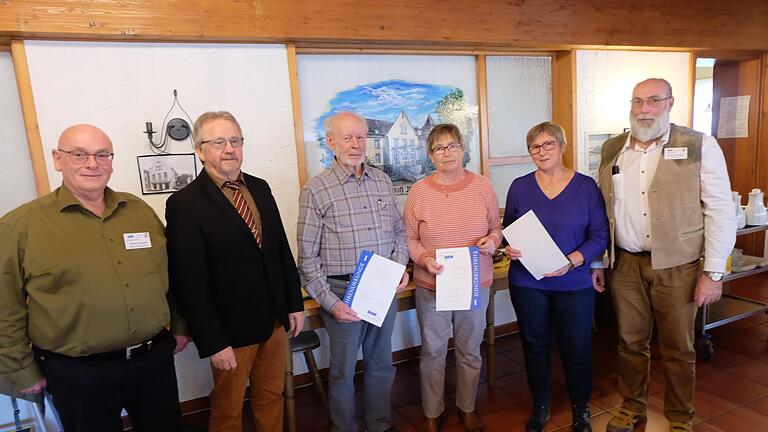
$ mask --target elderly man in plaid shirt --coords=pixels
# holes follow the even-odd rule
[[[330,365],[329,384],[332,431],[357,431],[355,420],[355,393],[353,381],[358,350],[362,347],[365,368],[364,376],[365,425],[368,432],[379,432],[393,430],[390,423],[391,408],[390,395],[395,373],[391,353],[391,338],[396,312],[394,300],[380,328],[361,320],[352,309],[341,301],[361,251],[368,250],[402,264],[407,263],[408,259],[404,226],[390,178],[378,169],[365,165],[367,125],[363,118],[351,112],[342,112],[327,118],[324,124],[328,146],[335,154],[333,165],[310,180],[301,191],[298,226],[299,270],[303,286],[321,307],[321,313],[330,341]],[[404,272],[398,291],[407,287],[408,275]]]

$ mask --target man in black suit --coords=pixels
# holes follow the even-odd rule
[[[241,172],[243,140],[241,126],[229,112],[206,112],[195,121],[193,135],[197,153],[205,168],[192,183],[169,198],[166,205],[170,287],[178,300],[201,358],[210,357],[214,386],[210,396],[211,408],[209,431],[241,431],[242,405],[247,379],[251,382],[251,406],[257,431],[282,431],[284,371],[287,329],[295,336],[302,330],[304,319],[299,277],[274,198],[266,181]]]

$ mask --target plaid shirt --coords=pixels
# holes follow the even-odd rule
[[[297,233],[298,239],[298,266],[302,284],[307,291],[325,310],[330,311],[339,299],[331,290],[325,277],[333,275],[345,275],[353,272],[361,251],[368,250],[402,264],[409,262],[404,225],[390,178],[378,169],[365,166],[363,175],[359,178],[348,172],[334,160],[333,166],[311,179],[303,188],[300,195]]]

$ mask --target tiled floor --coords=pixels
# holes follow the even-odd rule
[[[712,339],[716,346],[714,358],[709,362],[697,362],[696,410],[695,431],[708,432],[735,432],[768,431],[768,315],[761,314],[711,330]],[[530,402],[524,370],[521,344],[517,334],[497,339],[497,375],[495,388],[487,387],[484,367],[477,400],[477,410],[489,431],[520,431],[530,412]],[[594,386],[591,407],[593,430],[603,432],[610,416],[608,411],[620,405],[621,399],[617,392],[615,357],[615,332],[610,329],[602,329],[595,335],[593,345],[594,359],[593,364]],[[418,360],[412,360],[398,365],[397,374],[392,396],[393,424],[399,431],[417,431],[423,420],[419,391]],[[329,431],[328,417],[313,389],[309,387],[297,390],[297,423],[299,431]],[[651,394],[647,425],[637,430],[647,432],[668,431],[668,424],[663,414],[664,380],[659,360],[654,355],[650,390]],[[552,417],[546,430],[570,430],[570,407],[557,355],[553,359],[553,392]],[[453,356],[450,351],[446,382],[446,415],[444,423],[444,431],[461,431],[454,403],[455,371]],[[758,276],[732,286],[732,292],[768,301],[768,276]],[[204,418],[187,418],[190,425],[204,423]],[[357,393],[357,406],[361,405],[361,393]],[[754,287],[755,278],[760,285]]]

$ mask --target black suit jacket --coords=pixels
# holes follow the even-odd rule
[[[298,273],[281,220],[278,208],[267,182],[244,173],[244,180],[259,210],[262,226],[262,248],[259,248],[251,232],[232,204],[204,169],[191,184],[170,196],[166,204],[166,229],[169,266],[170,289],[187,321],[201,358],[214,354],[229,346],[235,348],[265,342],[274,330],[276,318],[288,329],[288,313],[302,311],[303,304]]]

